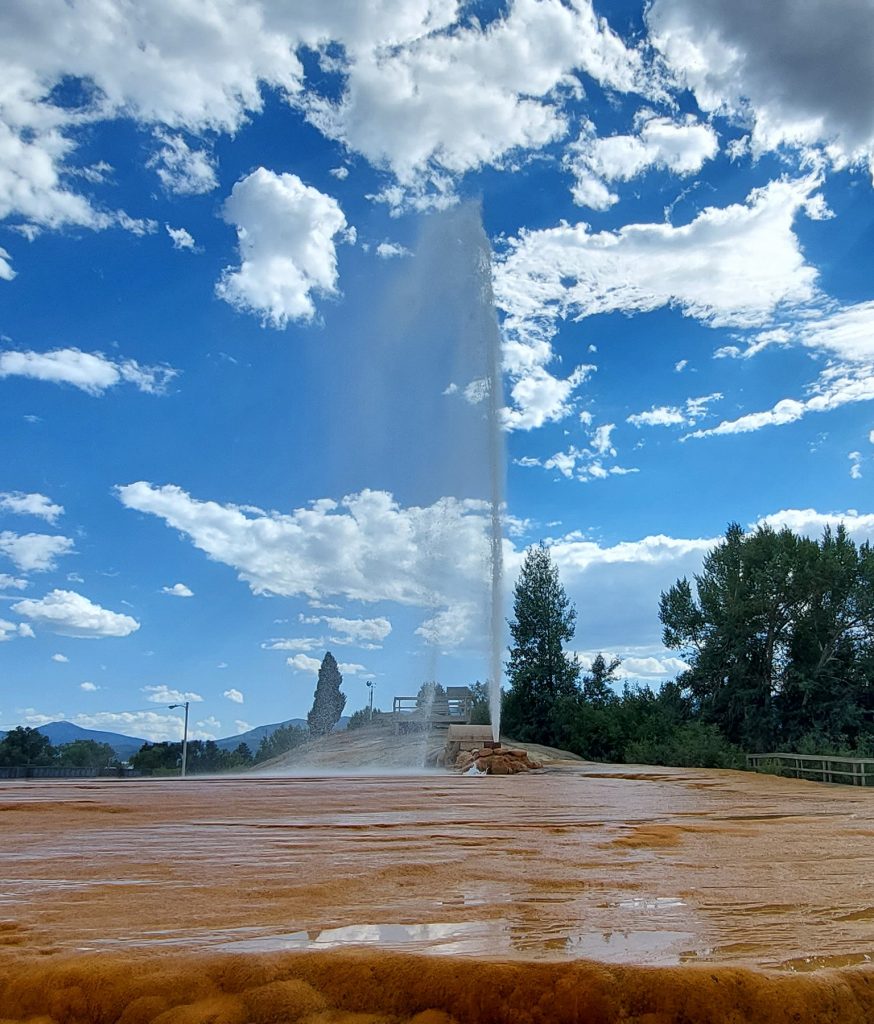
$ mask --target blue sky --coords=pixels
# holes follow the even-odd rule
[[[656,685],[683,666],[659,641],[658,592],[692,571],[729,522],[786,524],[811,535],[842,519],[858,541],[874,535],[869,481],[874,470],[874,192],[873,3],[815,3],[655,0],[650,4],[577,0],[302,2],[175,0],[136,8],[114,0],[6,4],[0,14],[0,55],[7,70],[0,95],[0,575],[0,729],[58,719],[160,739],[178,737],[181,722],[166,704],[192,699],[195,736],[221,736],[307,713],[319,660],[329,648],[342,665],[349,711],[365,705],[369,679],[383,708],[430,676],[458,684],[486,676],[483,616],[487,474],[472,251],[458,243],[480,215],[492,248],[494,289],[503,347],[507,511],[504,547],[508,591],[527,544],[547,540],[579,614],[575,650],[622,655],[626,676]]]

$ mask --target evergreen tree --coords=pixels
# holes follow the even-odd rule
[[[320,666],[313,706],[307,717],[310,733],[315,736],[329,734],[340,718],[346,703],[346,695],[341,692],[342,678],[336,661],[331,653],[327,652]]]
[[[509,624],[513,641],[507,670],[510,687],[505,699],[502,720],[505,731],[519,740],[549,743],[553,740],[555,729],[554,713],[561,699],[577,694],[580,668],[577,658],[566,653],[563,646],[574,637],[576,614],[559,579],[558,568],[552,562],[549,550],[542,544],[528,549],[514,592],[514,618]]]

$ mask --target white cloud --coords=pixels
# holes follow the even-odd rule
[[[221,721],[211,715],[204,719],[197,721],[196,725],[202,728],[206,728],[218,732],[221,728]]]
[[[611,436],[612,432],[615,428],[615,424],[610,423],[598,426],[595,430],[592,436],[592,446],[595,452],[602,456],[616,456],[616,451],[611,442]]]
[[[347,167],[343,166],[332,168],[329,171],[330,174],[339,180],[345,180],[349,175],[349,171]]]
[[[194,238],[184,227],[174,228],[165,223],[165,228],[173,243],[174,249],[178,250],[196,252],[197,248]]]
[[[324,637],[302,637],[300,638],[274,638],[261,644],[263,649],[268,650],[284,650],[308,652],[325,647]]]
[[[507,429],[532,430],[550,422],[556,422],[566,417],[572,410],[571,399],[574,391],[587,380],[596,367],[587,364],[578,366],[568,378],[559,378],[553,375],[541,365],[523,365],[520,360],[514,358],[518,353],[512,351],[512,342],[504,348],[504,367],[512,382],[509,390],[510,406],[504,409],[504,424]],[[546,363],[553,358],[551,346],[547,344],[544,352],[540,350],[535,358],[543,357]],[[531,348],[532,353],[539,351]]]
[[[688,359],[681,359],[675,364],[674,369],[675,372],[680,373],[684,371],[688,365]]]
[[[852,479],[862,479],[862,464],[863,458],[861,452],[857,451],[853,451],[848,454],[848,458],[851,464],[849,474]]]
[[[148,685],[141,688],[142,692],[148,694],[146,698],[149,702],[159,704],[181,704],[187,702],[202,702],[204,698],[195,692],[184,692],[177,689],[171,688],[164,684]]]
[[[39,517],[52,524],[56,522],[57,518],[65,512],[63,506],[54,503],[44,495],[37,493],[25,493],[17,492],[0,492],[0,511]]]
[[[575,651],[586,671],[597,655],[601,654],[608,663],[615,658],[620,658],[621,664],[616,673],[616,678],[620,680],[638,679],[647,682],[656,682],[675,678],[680,672],[688,670],[690,666],[685,661],[672,655],[663,648],[619,648],[617,651],[598,650]]]
[[[32,628],[26,623],[14,623],[4,619],[0,619],[0,642],[4,642],[16,637],[34,638],[34,634]]]
[[[42,353],[31,351],[0,351],[0,378],[18,376],[57,383],[70,384],[92,395],[100,395],[107,389],[123,383],[132,383],[141,391],[153,394],[161,394],[178,372],[169,366],[142,366],[134,360],[115,361],[98,352],[87,353],[75,348],[65,348]]]
[[[697,430],[685,436],[695,438],[753,432],[768,426],[778,426],[796,422],[809,413],[827,412],[844,405],[864,401],[874,400],[874,364],[847,365],[838,363],[822,371],[816,381],[807,388],[808,396],[803,399],[786,398],[779,401],[770,409],[746,414],[733,420],[726,420],[711,428]]]
[[[668,406],[652,407],[650,410],[628,416],[626,421],[636,427],[649,426],[670,426],[679,425],[688,426],[693,425],[707,414],[709,404],[724,397],[722,393],[716,392],[711,394],[687,399],[683,407]]]
[[[275,174],[261,167],[236,183],[223,209],[224,220],[236,226],[241,262],[239,268],[226,268],[216,288],[218,295],[239,310],[261,314],[262,322],[277,328],[284,328],[289,320],[310,320],[315,314],[313,294],[331,295],[335,293],[338,275],[334,237],[346,229],[345,217],[335,199],[305,184],[294,174]]]
[[[249,723],[243,720],[235,720],[234,725],[236,730],[236,734],[241,734],[250,731],[252,727]]]
[[[72,553],[74,546],[72,539],[62,536],[30,533],[22,535],[9,531],[1,531],[0,536],[0,553],[8,558],[24,572],[50,570],[56,567],[57,558]]]
[[[162,592],[169,595],[184,598],[189,598],[194,596],[193,592],[189,587],[182,583],[176,583],[171,586],[166,586],[162,588]]]
[[[818,178],[775,181],[751,192],[744,204],[702,210],[691,223],[678,227],[663,223],[629,224],[618,230],[592,234],[584,223],[539,230],[524,230],[508,242],[508,248],[495,264],[495,293],[498,306],[506,312],[505,329],[524,343],[550,337],[559,318],[581,318],[614,311],[643,312],[670,305],[712,326],[754,326],[768,321],[782,304],[800,304],[813,298],[816,269],[807,265],[792,223],[818,182]]]
[[[375,251],[380,258],[385,259],[410,255],[410,250],[403,246],[397,243],[383,242],[378,244]]]
[[[224,691],[223,696],[227,699],[235,703],[241,704],[244,703],[244,696],[242,692],[235,688],[231,688]]]
[[[304,654],[299,654],[286,659],[286,664],[296,672],[303,672],[317,676],[321,663],[320,659],[312,658]],[[338,662],[338,668],[341,674],[345,676],[349,675],[370,674],[362,664]]]
[[[797,533],[816,539],[820,538],[825,528],[829,527],[834,530],[839,524],[843,524],[851,538],[857,543],[863,543],[867,541],[874,541],[874,514],[861,514],[855,511],[821,513],[813,509],[785,509],[759,518],[752,526],[767,525],[777,530],[786,527]]]
[[[870,73],[874,10],[868,1],[841,5],[838,22],[832,0],[811,0],[801,5],[740,0],[727,4],[719,0],[655,0],[646,14],[652,40],[682,84],[692,89],[701,109],[726,114],[751,127],[750,142],[753,155],[785,145],[805,147],[818,145],[838,167],[853,161],[870,161],[874,146],[874,80]]]
[[[307,116],[323,133],[362,153],[372,164],[389,168],[400,182],[422,198],[422,182],[436,179],[439,194],[441,178],[499,161],[516,148],[536,149],[562,136],[567,130],[559,96],[562,90],[578,94],[581,85],[572,72],[582,70],[610,88],[626,91],[639,86],[640,53],[630,49],[595,15],[588,0],[576,0],[572,5],[553,0],[512,0],[505,15],[483,29],[475,22],[448,32],[423,34],[405,46],[355,51],[344,69],[347,75],[345,91],[337,103],[309,95],[303,101]]]
[[[22,590],[28,586],[28,581],[24,579],[14,577],[8,574],[0,573],[0,590],[5,590],[9,589]]]
[[[469,603],[459,602],[423,621],[415,631],[416,635],[421,636],[426,644],[449,651],[456,648],[468,641],[472,631],[472,625],[478,621],[477,608]]]
[[[301,616],[300,622],[311,625],[324,624],[332,633],[327,644],[349,644],[372,649],[380,646],[393,629],[388,618],[380,617],[369,619],[355,619],[327,616]]]
[[[51,660],[58,663],[68,663],[69,661],[68,657],[60,653],[56,653],[51,656]]]
[[[321,664],[320,659],[310,657],[304,654],[298,654],[286,659],[286,664],[296,672],[302,672],[317,675]]]
[[[641,110],[635,118],[634,134],[596,137],[594,125],[587,123],[579,139],[567,149],[565,164],[577,179],[572,193],[577,204],[603,210],[618,202],[619,196],[609,190],[607,182],[628,181],[651,168],[663,169],[679,175],[686,175],[699,171],[704,162],[714,157],[719,149],[715,131],[709,125],[698,122],[694,116],[688,115],[677,121],[657,116],[650,110]]]
[[[8,251],[0,246],[0,280],[10,281],[14,279],[16,274],[11,265],[11,257]]]
[[[142,481],[117,488],[118,497],[126,507],[156,515],[188,537],[213,560],[234,567],[255,593],[305,597],[320,601],[335,595],[366,602],[385,600],[428,608],[485,582],[489,522],[486,502],[442,498],[429,507],[402,507],[387,492],[367,490],[344,497],[340,503],[325,498],[290,513],[262,512],[247,507],[199,501],[174,485],[157,486]]]
[[[55,589],[41,599],[25,599],[11,606],[13,611],[30,619],[37,624],[59,634],[87,638],[128,636],[140,628],[140,624],[132,617],[105,609],[76,592]]]
[[[80,689],[86,692],[95,692],[101,688],[94,683],[89,681],[85,681],[80,684]]]
[[[218,184],[214,161],[210,153],[202,149],[191,149],[183,137],[158,129],[154,134],[161,146],[149,161],[147,166],[155,168],[159,178],[164,186],[169,192],[181,195],[194,195],[208,192],[216,188]]]
[[[136,712],[99,712],[92,714],[78,713],[70,719],[75,724],[88,729],[117,732],[155,742],[172,741],[181,741],[183,737],[183,721],[181,715],[172,713],[164,714],[148,711]],[[214,739],[214,736],[195,728],[189,730],[189,739]]]

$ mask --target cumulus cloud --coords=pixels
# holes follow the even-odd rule
[[[289,513],[256,511],[251,508],[197,500],[175,485],[156,486],[142,481],[117,488],[118,497],[126,507],[155,515],[184,534],[213,560],[234,567],[255,593],[307,597],[318,601],[334,595],[367,602],[389,600],[408,605],[432,606],[436,598],[454,594],[457,588],[485,582],[488,545],[488,509],[484,502],[444,498],[427,507],[401,507],[388,492],[367,490],[346,496],[339,502],[324,498]]]
[[[224,220],[236,226],[241,262],[239,267],[226,269],[216,287],[218,295],[240,311],[260,314],[263,323],[281,329],[291,320],[311,320],[315,314],[314,294],[330,295],[335,293],[338,278],[335,239],[346,227],[346,220],[335,199],[302,182],[295,174],[276,174],[261,167],[236,183],[223,208]]]
[[[148,702],[159,704],[181,704],[187,702],[202,702],[204,698],[195,692],[185,692],[169,687],[164,684],[157,685],[147,685],[141,688],[142,692],[146,694]]]
[[[44,495],[37,493],[25,493],[17,492],[0,492],[0,511],[10,512],[14,514],[29,515],[41,518],[52,524],[65,512],[63,506],[54,503]]]
[[[64,655],[60,653],[53,654],[50,659],[58,663],[68,663],[69,659]]]
[[[321,659],[313,658],[302,653],[286,659],[286,664],[296,672],[301,672],[317,676],[321,663]],[[342,676],[349,675],[370,674],[362,664],[338,662],[338,668]]]
[[[378,244],[375,251],[380,258],[385,259],[410,255],[410,250],[403,246],[397,243],[383,242]]]
[[[819,147],[838,167],[858,160],[870,164],[874,146],[874,79],[871,75],[871,45],[874,34],[874,8],[867,2],[843,4],[838,19],[831,0],[811,0],[800,6],[788,0],[772,0],[766,6],[755,0],[737,0],[728,5],[720,0],[655,0],[646,13],[651,39],[679,81],[693,91],[701,109],[726,114],[751,127],[749,139],[753,155],[782,146]]]
[[[193,591],[186,585],[182,583],[177,583],[171,586],[166,586],[162,588],[162,592],[169,595],[184,598],[189,598],[194,596]]]
[[[806,397],[801,399],[787,398],[780,400],[770,409],[749,413],[732,420],[726,420],[711,428],[696,430],[685,437],[697,438],[753,432],[768,426],[779,426],[795,422],[809,414],[827,412],[845,405],[874,399],[874,364],[847,365],[838,363],[823,370],[815,382],[808,386]]]
[[[4,619],[0,619],[0,642],[4,642],[17,637],[35,638],[32,628],[26,623],[14,623]]]
[[[651,168],[662,169],[682,176],[698,172],[705,162],[713,158],[718,150],[718,139],[712,127],[689,115],[677,120],[657,116],[653,111],[644,109],[635,117],[634,134],[597,137],[593,123],[587,122],[579,139],[568,148],[564,163],[576,179],[572,192],[576,204],[603,210],[617,203],[620,197],[609,189],[608,184],[617,181],[628,181]]]
[[[80,690],[87,692],[95,692],[100,689],[96,684],[90,681],[85,681],[80,684]]]
[[[300,99],[310,120],[326,135],[363,154],[374,165],[390,168],[402,186],[416,188],[423,180],[437,180],[438,199],[441,179],[501,160],[513,150],[539,148],[565,134],[566,122],[560,103],[560,91],[578,93],[581,87],[574,73],[584,71],[605,86],[625,92],[641,85],[639,51],[629,49],[602,19],[597,18],[588,0],[567,4],[554,0],[512,0],[505,14],[483,28],[477,23],[422,35],[405,46],[357,49],[347,63],[345,88],[339,100],[309,95]]]
[[[108,389],[123,383],[131,383],[141,391],[152,394],[161,394],[179,371],[167,366],[144,366],[133,360],[114,360],[98,352],[87,353],[75,348],[65,348],[42,353],[31,351],[0,351],[0,378],[17,376],[56,383],[70,384],[92,395],[98,396]]]
[[[323,624],[332,632],[327,644],[353,645],[369,649],[374,649],[380,646],[393,629],[388,618],[380,617],[369,619],[354,619],[332,616],[308,616],[300,615],[301,623],[312,625]]]
[[[645,312],[671,305],[709,325],[750,327],[767,322],[782,304],[800,304],[813,298],[816,270],[806,263],[792,224],[819,181],[811,177],[799,180],[778,180],[751,192],[745,203],[705,209],[689,223],[678,228],[666,223],[630,224],[620,229],[592,234],[584,223],[539,230],[524,230],[510,241],[494,267],[496,303],[506,313],[504,328],[524,343],[551,337],[559,318],[579,319],[612,311]]]
[[[134,712],[99,712],[92,714],[78,713],[70,719],[75,724],[88,729],[117,732],[154,742],[177,742],[183,739],[183,721],[181,715],[171,713],[165,714],[148,711]],[[214,735],[195,728],[189,728],[189,739],[215,739]]]
[[[325,637],[300,637],[298,638],[273,638],[261,644],[262,648],[266,650],[283,650],[307,652],[319,649],[325,646]]]
[[[193,236],[184,228],[173,228],[169,224],[165,224],[165,228],[173,243],[173,249],[194,252],[198,250]]]
[[[133,617],[108,610],[75,592],[56,589],[40,599],[25,599],[12,605],[12,610],[18,614],[30,619],[36,624],[58,634],[86,638],[117,637],[127,636],[139,629],[140,625]]]
[[[181,195],[195,195],[211,191],[218,186],[218,181],[214,161],[210,153],[203,149],[191,149],[183,137],[158,129],[154,134],[161,146],[149,161],[148,166],[153,167],[165,188],[170,192]]]
[[[0,536],[0,555],[6,556],[21,570],[25,572],[50,570],[56,567],[58,557],[72,553],[74,546],[72,539],[58,535],[49,535],[32,533],[20,535],[10,531],[1,531]]]
[[[848,458],[850,461],[850,469],[849,474],[852,479],[861,479],[863,474],[862,471],[862,466],[863,458],[861,452],[857,451],[853,451],[848,454]]]
[[[11,257],[8,251],[0,246],[0,280],[10,281],[14,279],[16,274],[11,265]]]
[[[647,683],[652,682],[656,683],[675,678],[681,672],[688,670],[690,666],[685,661],[670,654],[666,649],[657,647],[630,647],[609,651],[579,650],[575,652],[586,670],[598,654],[602,654],[608,663],[618,657],[622,662],[615,674],[618,680],[639,680]]]
[[[241,704],[244,703],[244,696],[242,692],[234,687],[223,691],[223,696],[227,699],[235,703]]]
[[[5,573],[0,573],[0,590],[24,590],[28,585],[28,581],[24,579],[15,577]]]
[[[649,410],[629,415],[626,421],[638,428],[645,426],[687,426],[694,425],[707,414],[709,404],[724,397],[722,393],[716,392],[707,395],[687,399],[682,407],[672,406],[654,406]]]

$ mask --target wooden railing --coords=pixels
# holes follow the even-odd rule
[[[750,754],[746,757],[748,769],[759,771],[765,766],[774,766],[780,775],[798,778],[809,778],[829,783],[833,782],[864,786],[874,784],[874,758],[860,758],[832,755],[814,755],[780,752]]]
[[[420,703],[419,697],[394,697],[393,706],[394,729],[396,733],[404,726],[409,725],[415,728],[447,726],[451,724],[464,724],[468,722],[470,710],[470,702],[468,697],[435,699],[429,704]]]

